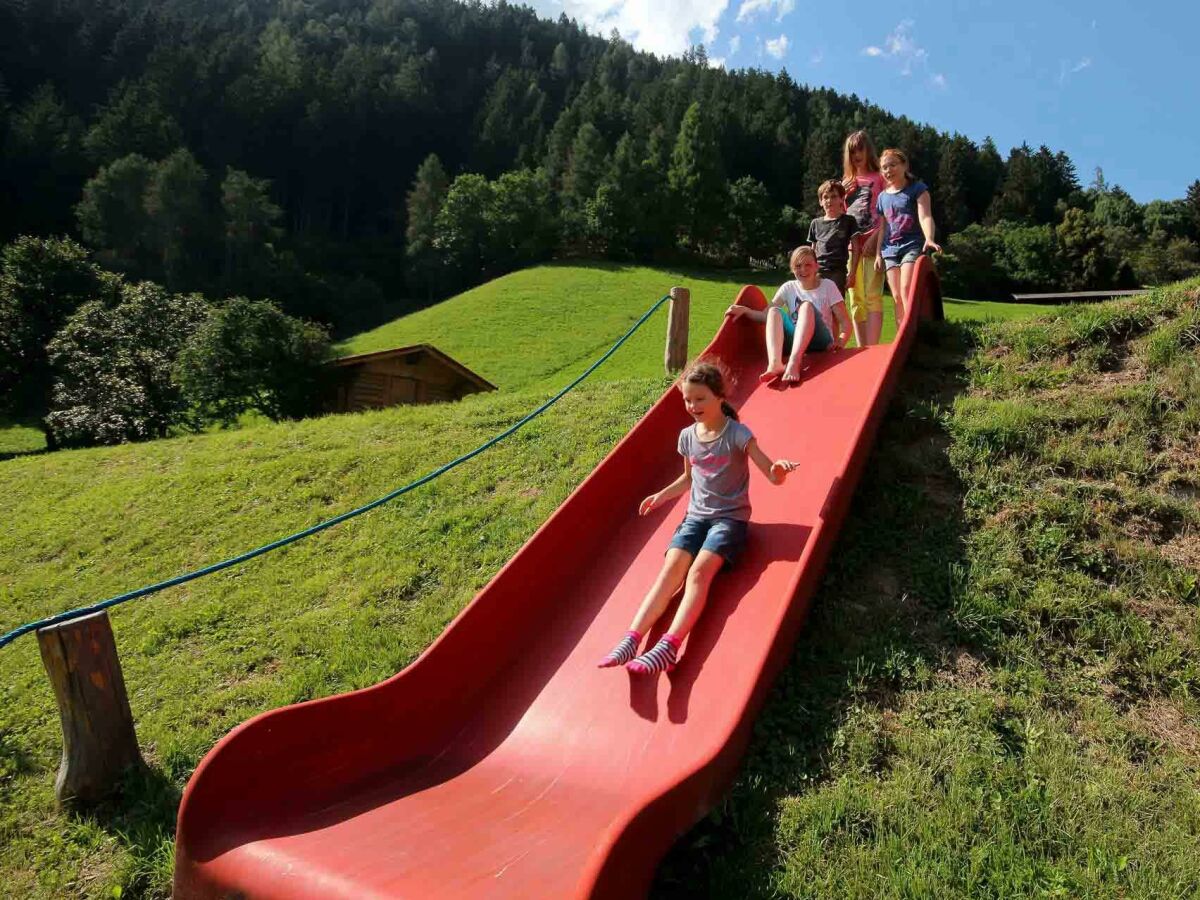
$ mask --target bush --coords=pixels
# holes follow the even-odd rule
[[[83,446],[143,440],[165,436],[174,425],[196,425],[187,417],[187,403],[171,375],[176,359],[186,342],[210,312],[202,296],[173,294],[150,282],[121,285],[118,302],[91,301],[81,306],[47,348],[55,377],[51,410],[45,421],[52,440],[63,446]]]
[[[85,249],[70,239],[41,238],[22,236],[5,247],[0,265],[0,404],[19,414],[41,416],[47,411],[51,378],[45,346],[73,312],[86,302],[114,293],[117,282],[92,264]]]
[[[245,411],[254,409],[276,421],[310,415],[318,404],[322,367],[330,354],[329,334],[320,326],[287,316],[269,301],[252,301],[238,296],[213,312],[193,334],[180,354],[173,374],[197,419],[230,425]]]

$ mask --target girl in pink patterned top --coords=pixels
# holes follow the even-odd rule
[[[862,346],[879,343],[882,326],[882,299],[884,276],[873,266],[873,255],[877,252],[880,233],[880,219],[877,209],[877,199],[885,185],[876,151],[867,133],[860,130],[849,135],[845,141],[843,157],[847,212],[858,220],[859,233],[853,238],[858,244],[858,266],[848,275],[846,298],[857,345]]]

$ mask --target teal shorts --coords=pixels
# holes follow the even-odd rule
[[[829,348],[833,343],[833,338],[820,313],[814,305],[813,309],[814,319],[814,331],[807,350],[812,351],[823,351]],[[789,315],[781,311],[784,335],[784,353],[790,353],[793,343],[796,325]]]

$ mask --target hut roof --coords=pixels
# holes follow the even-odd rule
[[[421,352],[428,354],[475,384],[482,390],[496,390],[496,386],[432,345],[428,344],[419,344],[402,347],[365,353],[336,358],[329,363],[333,366],[340,367],[354,366],[387,358]]]

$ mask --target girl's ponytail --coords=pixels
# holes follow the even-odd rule
[[[721,403],[721,409],[726,416],[736,421],[739,421],[739,417],[735,408],[726,400],[722,398]]]

